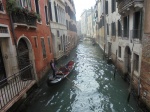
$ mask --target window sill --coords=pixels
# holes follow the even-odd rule
[[[123,61],[121,57],[118,57],[118,59],[120,62],[124,62]]]
[[[139,77],[139,73],[135,70],[134,71],[134,75],[138,77]]]
[[[42,21],[40,22],[37,21],[38,24],[42,25]]]
[[[4,11],[0,11],[0,14],[6,14],[6,12]]]

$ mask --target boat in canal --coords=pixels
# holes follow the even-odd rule
[[[49,86],[54,85],[60,82],[68,76],[74,68],[75,66],[75,62],[72,60],[68,62],[65,66],[61,66],[56,73],[56,77],[54,79],[51,74],[50,76],[49,74],[47,81],[47,85]]]

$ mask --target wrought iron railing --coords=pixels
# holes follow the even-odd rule
[[[29,70],[33,70],[33,68],[32,64],[30,65],[29,65],[24,68],[17,73],[7,78],[0,81],[0,110],[12,100],[15,96],[19,95],[20,92],[28,86],[29,86],[29,85],[34,79],[33,75],[32,78],[33,79],[24,79],[24,76],[22,76],[26,74],[27,75]]]
[[[14,23],[24,24],[27,25],[32,26],[36,26],[36,19],[37,21],[36,17],[24,14],[25,13],[12,13],[12,18]]]
[[[8,33],[8,29],[9,28],[5,27],[0,26],[0,33]]]
[[[123,10],[128,8],[129,7],[130,7],[136,3],[143,3],[145,1],[143,0],[117,0],[118,4],[119,13],[120,12]]]

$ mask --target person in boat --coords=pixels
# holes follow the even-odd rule
[[[67,72],[68,74],[69,70],[69,69],[64,66],[61,66],[58,72],[57,73],[57,74],[62,75],[66,75]]]
[[[50,65],[51,68],[53,72],[53,78],[57,77],[56,76],[56,70],[54,60],[51,60]]]

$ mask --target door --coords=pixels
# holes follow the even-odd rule
[[[6,83],[6,74],[4,64],[3,58],[1,50],[1,46],[0,48],[0,85],[4,83],[5,81]]]
[[[27,44],[24,39],[21,39],[19,42],[18,46],[18,50],[19,58],[18,56],[19,60],[19,67],[21,71],[20,74],[21,72],[21,79],[24,80],[32,80],[32,78],[31,65],[30,67],[31,62],[29,58],[29,50],[27,46]]]

